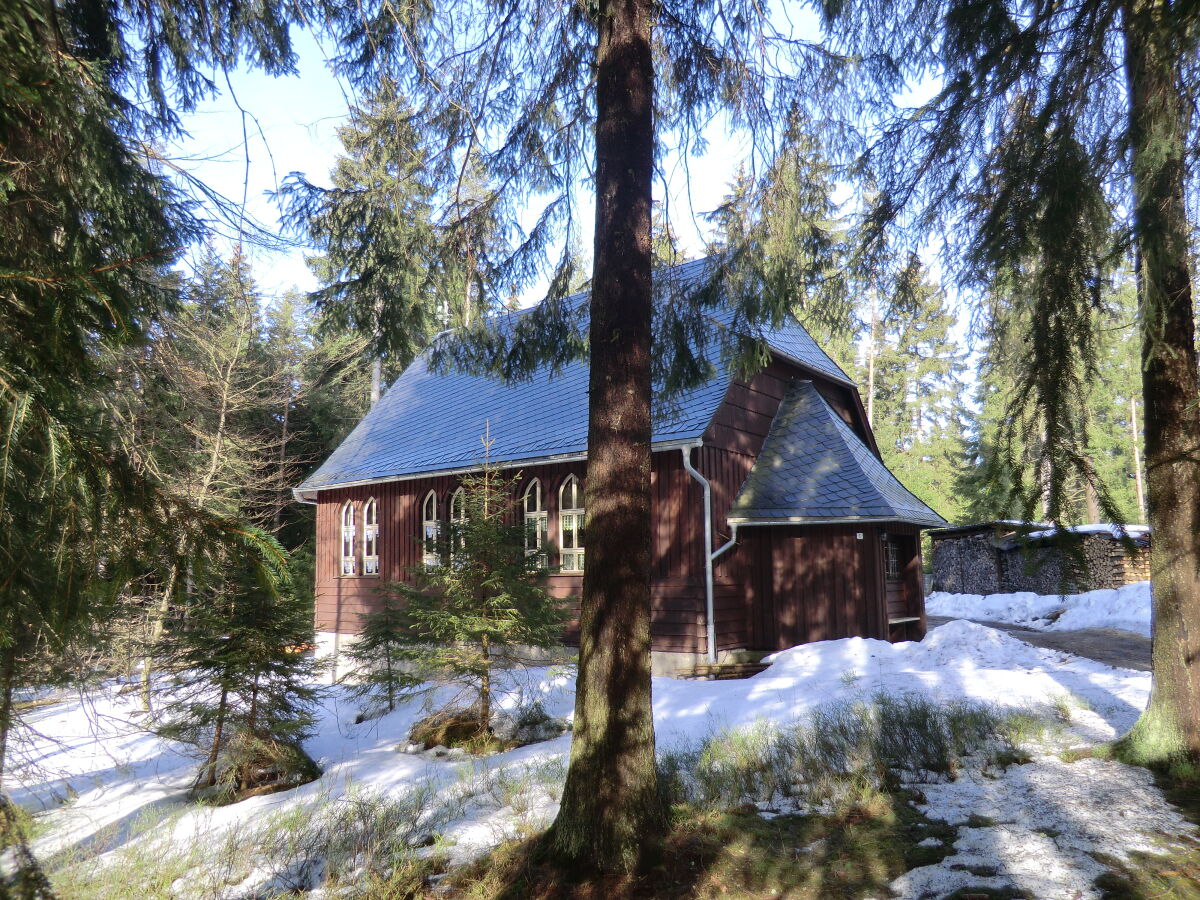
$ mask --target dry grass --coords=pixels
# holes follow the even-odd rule
[[[719,812],[688,807],[677,808],[658,864],[636,876],[576,882],[569,875],[538,862],[536,840],[507,845],[474,865],[450,875],[439,896],[472,900],[602,900],[705,900],[774,897],[798,900],[847,900],[888,894],[887,883],[912,867],[938,862],[949,849],[916,846],[930,835],[952,842],[954,828],[926,820],[902,798],[876,797],[868,806],[847,808],[842,816],[781,816],[768,820],[753,812]]]

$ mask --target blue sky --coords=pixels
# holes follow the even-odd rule
[[[226,197],[244,203],[249,217],[278,230],[279,209],[269,196],[292,170],[302,172],[314,183],[325,184],[340,147],[335,128],[344,121],[353,92],[349,85],[334,77],[324,63],[327,50],[308,33],[296,33],[299,74],[276,79],[256,72],[233,72],[220,96],[204,104],[183,120],[190,137],[171,149],[172,156],[187,170]],[[685,248],[695,254],[702,249],[705,224],[699,214],[717,207],[745,154],[744,147],[715,128],[710,133],[707,153],[701,158],[668,161],[662,174],[668,184],[656,183],[656,199],[667,199],[673,223]],[[255,273],[264,292],[270,296],[293,286],[309,291],[317,286],[304,262],[302,249],[285,252],[252,251]],[[585,190],[579,196],[579,220],[590,228],[593,212]],[[590,244],[590,232],[583,236]]]

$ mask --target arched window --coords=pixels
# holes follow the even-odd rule
[[[548,535],[548,517],[542,485],[539,479],[535,478],[526,487],[523,497],[523,507],[525,531],[525,552],[530,555],[542,552]]]
[[[440,537],[440,522],[438,514],[438,503],[436,493],[432,490],[427,493],[422,506],[422,544],[423,548],[422,561],[425,567],[430,568],[437,566],[441,562],[438,544]]]
[[[563,483],[559,492],[559,527],[560,571],[565,572],[582,572],[584,567],[584,540],[585,518],[584,500],[582,487],[575,475],[570,475]]]
[[[375,498],[370,498],[363,507],[363,575],[379,575],[379,532],[377,502]]]
[[[352,501],[347,501],[343,506],[341,512],[341,530],[342,534],[341,557],[341,575],[353,575],[357,573],[356,562],[356,525],[355,506]]]
[[[452,493],[449,501],[450,539],[452,555],[457,555],[462,549],[464,540],[463,529],[467,521],[466,498],[464,488],[460,486]]]

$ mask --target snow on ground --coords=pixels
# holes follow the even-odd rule
[[[1128,584],[1118,589],[1103,589],[1075,595],[1040,595],[1029,592],[983,595],[934,592],[926,599],[926,610],[929,615],[1013,624],[1039,630],[1063,631],[1090,628],[1116,628],[1150,637],[1151,617],[1151,596],[1150,581]]]
[[[1112,523],[1094,523],[1066,527],[1059,529],[1051,526],[1045,529],[1027,533],[1022,536],[1027,539],[1037,539],[1053,537],[1063,532],[1068,532],[1078,534],[1097,534],[1106,533],[1117,539],[1127,536],[1131,538],[1138,538],[1149,534],[1151,529],[1146,525],[1134,524],[1124,525]]]
[[[318,806],[365,791],[398,797],[424,783],[465,797],[457,822],[446,831],[453,857],[464,860],[513,835],[521,823],[532,828],[549,821],[557,810],[552,790],[507,807],[502,790],[473,794],[469,785],[499,771],[537,771],[554,781],[564,771],[571,735],[478,760],[448,760],[398,752],[423,709],[413,700],[384,717],[354,725],[358,709],[340,688],[328,689],[320,709],[318,734],[307,746],[326,773],[317,781],[286,793],[254,798],[223,808],[200,808],[185,802],[198,763],[175,746],[138,729],[139,698],[114,685],[85,699],[76,698],[34,711],[8,786],[15,799],[28,807],[48,809],[35,850],[43,855],[86,846],[95,839],[115,848],[134,838],[138,821],[157,814],[169,820],[178,841],[214,845],[231,830],[253,828],[286,811]],[[708,682],[655,678],[653,690],[659,747],[696,744],[716,732],[767,722],[783,725],[828,702],[887,692],[919,692],[938,699],[969,698],[1010,707],[1043,706],[1067,695],[1075,707],[1072,741],[1107,740],[1129,727],[1147,702],[1150,676],[1031,646],[995,629],[956,620],[931,631],[924,641],[897,644],[858,638],[804,645],[774,654],[770,668],[750,679]],[[1095,863],[1078,848],[1117,839],[1131,845],[1151,842],[1154,830],[1186,831],[1142,772],[1112,763],[1063,764],[1048,756],[1031,765],[1011,767],[1001,780],[977,783],[969,779],[926,788],[927,815],[956,823],[973,811],[1006,824],[997,830],[963,828],[957,857],[989,856],[1000,873],[1047,873],[1048,856],[1038,866],[1023,860],[1029,841],[1054,844],[1055,865],[1069,874],[1057,880],[1079,894],[1041,882],[1036,897],[1087,896]],[[573,668],[535,668],[512,676],[509,706],[539,700],[551,716],[569,715],[573,702]],[[920,897],[946,879],[952,857],[936,873],[914,870],[896,884],[902,896]],[[1046,837],[1056,831],[1068,835],[1066,842]],[[1133,818],[1117,816],[1127,805]]]

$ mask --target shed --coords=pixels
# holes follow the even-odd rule
[[[932,554],[932,589],[954,593],[987,594],[1027,591],[1045,595],[1117,588],[1125,584],[1149,579],[1150,529],[1145,525],[1089,524],[1059,529],[1047,524],[1002,520],[931,530]]]

